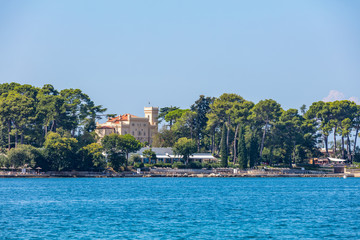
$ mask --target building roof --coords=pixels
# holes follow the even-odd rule
[[[129,120],[129,116],[131,116],[131,118],[138,118],[137,116],[133,115],[126,113],[128,114],[120,115],[118,116],[113,118],[109,118],[107,122],[115,123],[119,123],[121,121],[127,121]]]
[[[156,155],[172,155],[174,154],[172,148],[170,147],[166,148],[151,148],[152,151],[155,152]],[[138,152],[135,153],[138,154],[142,155],[143,151],[146,150],[150,149],[150,147],[143,147],[145,148],[141,148]]]

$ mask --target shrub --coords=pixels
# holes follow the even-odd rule
[[[140,162],[135,162],[134,164],[134,168],[143,168],[144,167],[144,163]]]
[[[33,147],[30,145],[20,145],[16,148],[12,148],[8,153],[8,164],[15,167],[21,167],[25,165],[26,164],[31,167],[35,167],[36,165],[40,165],[39,163],[43,161],[43,157],[41,153],[37,148]]]
[[[175,162],[174,164],[173,162],[172,168],[177,169],[184,169],[185,167],[185,165],[181,162]]]
[[[194,161],[195,162],[191,162],[188,164],[188,168],[195,169],[201,169],[202,168],[202,164],[200,162]]]
[[[9,166],[8,157],[7,159],[6,155],[2,154],[0,154],[0,164],[1,168],[3,166]]]
[[[133,154],[132,156],[131,154],[130,161],[131,161],[135,163],[138,163],[142,161],[140,160],[142,160],[140,155],[138,154]]]

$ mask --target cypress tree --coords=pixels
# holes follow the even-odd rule
[[[220,150],[221,158],[221,166],[223,167],[227,167],[228,165],[228,152],[226,140],[227,138],[227,128],[225,122],[223,125],[222,134]]]
[[[257,159],[258,155],[258,144],[256,140],[256,138],[253,133],[251,136],[250,142],[249,155],[249,162],[250,168],[254,167],[256,164]]]
[[[248,157],[245,140],[244,128],[242,127],[241,126],[239,133],[238,150],[238,154],[239,164],[241,169],[244,169],[248,167]]]

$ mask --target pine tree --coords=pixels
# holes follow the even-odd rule
[[[228,152],[226,140],[227,136],[227,128],[225,123],[224,122],[222,132],[221,145],[220,149],[221,159],[221,166],[223,167],[227,167],[228,165]]]
[[[241,169],[244,169],[248,167],[248,157],[245,140],[244,128],[242,126],[239,131],[238,151],[238,155],[239,163]]]

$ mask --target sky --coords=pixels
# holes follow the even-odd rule
[[[347,99],[360,102],[360,1],[326,0],[272,0],[233,1],[191,0],[95,1],[67,0],[55,1],[41,0],[27,1],[23,0],[11,1],[0,0],[0,83],[15,82],[41,87],[45,84],[52,84],[56,89],[78,88],[90,96],[94,103],[108,108],[107,113],[143,115],[143,107],[151,105],[159,107],[172,106],[187,108],[201,95],[218,97],[223,93],[235,93],[255,103],[263,99],[273,99],[279,102],[284,109],[298,108],[305,103],[308,107],[312,102],[321,100],[328,101]]]

